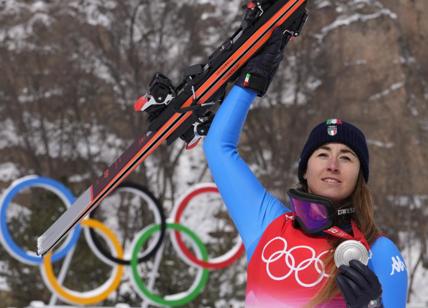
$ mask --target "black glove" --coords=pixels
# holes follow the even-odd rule
[[[283,34],[284,29],[278,27],[273,32],[271,36],[264,46],[250,59],[242,69],[239,77],[237,81],[238,85],[255,90],[259,96],[263,96],[266,92],[273,77],[278,68],[279,65],[283,58],[283,50],[287,43],[290,37],[289,33]]]
[[[383,307],[381,299],[382,289],[379,281],[376,275],[368,267],[357,260],[350,260],[349,266],[343,265],[339,267],[339,272],[336,278],[336,282],[340,289],[344,297],[348,307],[353,308],[365,308],[369,307],[372,308]]]

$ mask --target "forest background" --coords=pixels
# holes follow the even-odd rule
[[[206,61],[208,55],[238,27],[242,16],[242,1],[216,0],[94,0],[44,1],[0,0],[0,194],[16,179],[29,174],[43,175],[60,181],[78,195],[137,137],[141,135],[147,125],[147,116],[133,111],[133,102],[144,93],[153,74],[160,71],[178,83],[186,66]],[[240,143],[241,154],[266,187],[282,200],[286,200],[286,188],[296,185],[298,155],[310,128],[326,118],[337,117],[357,124],[367,135],[371,157],[370,186],[375,196],[377,222],[382,229],[402,250],[409,270],[409,302],[428,302],[423,287],[428,281],[428,219],[428,18],[428,2],[423,0],[312,0],[308,6],[310,16],[302,35],[287,47],[284,60],[267,96],[255,103],[249,115]],[[131,175],[130,179],[147,187],[159,198],[168,214],[176,200],[193,184],[212,181],[200,146],[187,152],[182,142],[178,141],[170,146],[162,146]],[[24,307],[34,300],[49,302],[50,293],[42,281],[38,268],[14,261],[0,245],[0,302],[8,306]],[[8,224],[16,242],[27,249],[34,250],[35,240],[64,208],[54,206],[53,197],[37,191],[30,199],[15,205],[8,215]],[[224,307],[225,303],[243,304],[245,285],[245,257],[225,270],[211,272],[208,288],[188,307]],[[195,205],[188,215],[187,223],[202,232],[209,243],[210,255],[222,254],[234,237],[226,224],[212,224],[213,220],[229,220],[222,207],[210,218]],[[96,286],[106,279],[110,269],[89,253],[84,243],[79,243],[81,254],[73,264],[66,281],[67,287],[84,290]],[[161,269],[155,288],[160,294],[189,286],[193,278],[185,265],[165,249],[169,261]],[[118,217],[110,226],[117,229],[125,243],[146,223],[138,220],[131,224],[122,217],[137,209],[131,207],[98,212],[99,217]],[[138,306],[141,301],[124,280],[117,292],[102,305],[121,303]],[[49,217],[38,214],[47,207],[46,200],[52,200]]]

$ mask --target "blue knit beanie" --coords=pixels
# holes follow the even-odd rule
[[[302,185],[306,181],[303,176],[306,170],[309,157],[311,156],[313,152],[321,146],[328,143],[341,143],[346,145],[354,151],[358,157],[363,175],[366,182],[368,181],[369,173],[369,154],[366,139],[362,131],[353,125],[339,119],[328,119],[328,120],[317,125],[311,132],[305,144],[301,154],[298,169],[298,176],[299,180]]]

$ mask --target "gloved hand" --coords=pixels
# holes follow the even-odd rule
[[[336,278],[336,282],[344,297],[348,307],[353,308],[374,308],[383,307],[381,299],[382,289],[379,281],[376,275],[364,264],[357,260],[351,260],[349,266],[343,265],[339,267],[339,272]]]
[[[240,75],[237,81],[238,85],[255,90],[258,96],[263,96],[266,92],[270,84],[273,77],[277,70],[279,65],[283,58],[283,50],[291,36],[288,34],[283,34],[284,29],[278,27],[273,32],[271,36],[264,46],[251,58],[241,70]]]

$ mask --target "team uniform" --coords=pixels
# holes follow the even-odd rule
[[[308,236],[293,224],[294,215],[286,206],[265,189],[239,155],[237,148],[239,137],[249,109],[256,95],[254,91],[234,85],[216,115],[204,144],[205,153],[212,174],[232,218],[245,245],[248,263],[247,274],[246,307],[301,307],[309,302],[328,280],[329,275],[324,262],[327,255],[333,252],[325,237],[321,236]],[[407,271],[402,257],[395,244],[385,237],[379,237],[371,246],[371,256],[368,266],[377,276],[382,286],[382,301],[385,308],[405,307],[407,290]],[[340,295],[319,307],[347,307],[343,297]]]

